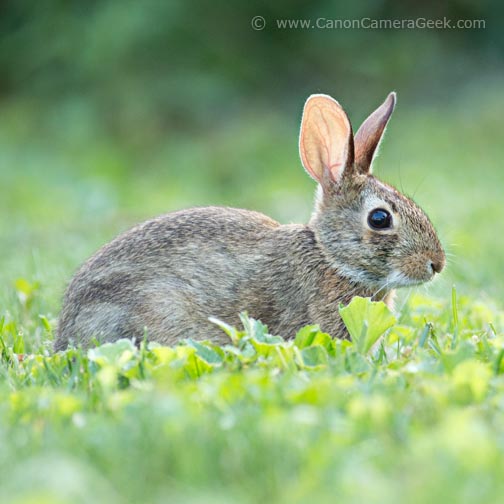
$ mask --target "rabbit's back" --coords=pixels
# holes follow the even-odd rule
[[[88,345],[91,339],[110,341],[123,337],[142,338],[146,329],[149,338],[165,343],[173,343],[182,337],[209,338],[217,341],[224,338],[220,331],[208,322],[208,316],[214,316],[236,324],[238,312],[245,309],[265,322],[278,320],[276,310],[288,316],[284,307],[280,307],[273,291],[282,290],[288,298],[295,284],[294,279],[289,280],[289,264],[296,261],[287,251],[301,241],[298,248],[310,247],[310,231],[304,226],[281,226],[275,221],[257,212],[226,208],[197,208],[166,215],[146,222],[121,235],[101,249],[80,268],[68,288],[58,329],[57,349],[66,347],[69,341]],[[268,294],[273,275],[278,277],[275,285]]]

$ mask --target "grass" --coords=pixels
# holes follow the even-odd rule
[[[85,352],[77,349],[53,355],[49,352],[25,355],[21,362],[16,352],[16,330],[5,322],[1,331],[2,339],[0,401],[0,437],[3,441],[0,494],[3,502],[318,502],[404,502],[404,494],[412,502],[497,502],[503,490],[504,440],[502,436],[504,376],[504,313],[463,298],[452,306],[414,294],[408,312],[386,334],[379,346],[363,345],[355,335],[353,341],[335,341],[312,326],[301,331],[293,343],[270,335],[262,324],[243,316],[244,331],[223,327],[230,335],[229,344],[221,347],[189,340],[173,348],[142,344],[139,349],[126,339]],[[367,321],[370,327],[384,314],[374,312]],[[50,326],[42,319],[38,326],[50,337]],[[350,307],[355,318],[364,312],[360,306]]]
[[[246,318],[224,348],[187,341],[173,349],[142,345],[139,350],[127,341],[86,352],[76,349],[54,355],[51,348],[62,292],[74,269],[100,245],[138,220],[170,210],[198,204],[227,204],[261,210],[284,222],[308,220],[313,186],[297,160],[297,110],[291,117],[245,111],[242,117],[206,131],[144,136],[135,144],[133,132],[112,135],[101,128],[92,110],[70,101],[51,111],[36,103],[16,100],[6,106],[0,130],[0,352],[0,501],[21,503],[100,502],[397,502],[455,502],[498,502],[504,489],[501,476],[504,469],[503,403],[504,314],[500,300],[504,290],[500,277],[504,238],[501,232],[502,147],[499,132],[504,107],[499,86],[488,84],[483,97],[477,89],[438,107],[399,106],[376,164],[377,174],[411,194],[428,211],[451,255],[448,269],[434,286],[402,293],[397,319],[380,344],[373,345],[376,333],[359,340],[365,312],[369,328],[377,327],[373,308],[357,310],[346,324],[356,323],[352,342],[334,341],[311,327],[289,343],[268,335],[264,327]]]

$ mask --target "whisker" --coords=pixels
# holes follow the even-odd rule
[[[422,186],[423,186],[427,178],[427,175],[425,175],[419,182],[411,197],[411,199],[414,199],[415,196],[421,187]]]
[[[401,306],[397,311],[398,314],[401,315],[406,305],[410,298],[413,291],[413,287],[409,287],[411,288],[408,288],[407,293],[404,300],[401,305]]]
[[[446,264],[449,265],[458,264],[460,260],[458,258],[454,257],[450,257],[446,259]]]
[[[404,194],[405,192],[403,184],[402,174],[401,167],[402,169],[402,164],[400,160],[398,166],[399,182],[400,188],[402,193]]]
[[[387,287],[390,285],[390,280],[386,280],[384,284],[371,296],[371,299],[375,298],[377,295]]]

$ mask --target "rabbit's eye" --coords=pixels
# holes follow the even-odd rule
[[[392,218],[391,213],[384,209],[374,209],[369,213],[368,218],[368,223],[371,228],[376,229],[386,229],[391,227],[392,223]]]

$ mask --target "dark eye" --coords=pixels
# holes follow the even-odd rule
[[[392,223],[392,218],[391,213],[384,209],[374,209],[369,213],[368,218],[368,223],[371,228],[376,229],[386,229],[391,227]]]

